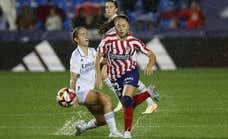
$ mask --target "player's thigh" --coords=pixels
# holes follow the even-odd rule
[[[89,90],[89,91],[86,97],[84,104],[90,106],[90,105],[94,105],[98,104],[99,100],[99,94],[96,92],[92,90]]]
[[[124,84],[123,95],[126,95],[132,97],[136,88],[135,86],[128,84],[126,84],[125,86]]]
[[[104,94],[106,93],[98,92],[99,96],[99,103],[100,103],[106,106],[109,105],[113,104],[111,103],[111,99],[108,95]]]
[[[96,92],[98,91],[90,90],[88,94],[84,104],[87,108],[92,114],[92,116],[93,114],[95,118],[98,117],[98,119],[101,114],[101,117],[104,113],[104,106],[101,102],[100,104],[100,93]]]
[[[85,105],[87,108],[92,114],[93,115],[96,117],[97,116],[105,114],[104,113],[103,106],[98,104],[94,105]]]
[[[108,78],[107,73],[107,65],[103,65],[102,69],[101,73],[102,71],[102,78],[103,80],[107,78]]]
[[[96,90],[90,90],[87,96],[85,103],[87,105],[104,105],[102,106],[106,105],[110,105],[111,101],[110,97],[107,95],[103,93]]]

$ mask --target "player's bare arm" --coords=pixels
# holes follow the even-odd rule
[[[70,75],[70,89],[75,90],[76,81],[77,81],[78,74],[71,72]]]
[[[97,53],[97,54],[95,62],[96,77],[96,80],[95,84],[98,89],[101,89],[102,87],[102,78],[100,68],[100,61],[102,57],[102,54],[98,52]]]
[[[156,57],[152,51],[148,51],[147,55],[149,59],[148,63],[147,64],[147,65],[144,70],[144,74],[149,76],[150,75],[153,73],[153,69],[152,68],[155,64],[156,60]]]

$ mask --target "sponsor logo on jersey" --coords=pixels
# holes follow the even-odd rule
[[[90,62],[90,63],[83,64],[82,63],[80,72],[83,73],[90,72],[88,71],[94,70],[95,66],[95,63],[94,62]]]
[[[121,54],[113,54],[109,53],[109,55],[110,59],[121,60],[125,60],[130,59],[130,55],[128,54],[125,55]]]

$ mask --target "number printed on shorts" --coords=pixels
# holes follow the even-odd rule
[[[122,91],[120,90],[122,90],[118,83],[116,82],[112,84],[112,85],[115,90],[115,92],[119,98],[120,97],[122,96]]]

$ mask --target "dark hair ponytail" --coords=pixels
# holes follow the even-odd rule
[[[98,33],[101,35],[103,35],[109,30],[115,26],[114,23],[113,19],[111,22],[106,22],[102,25],[100,27]]]
[[[109,30],[114,27],[114,21],[113,20],[109,22],[105,22],[104,24],[100,25],[98,33],[101,35],[103,35]],[[117,9],[118,7],[118,5],[117,0],[106,0],[106,2],[110,2],[114,4]]]

